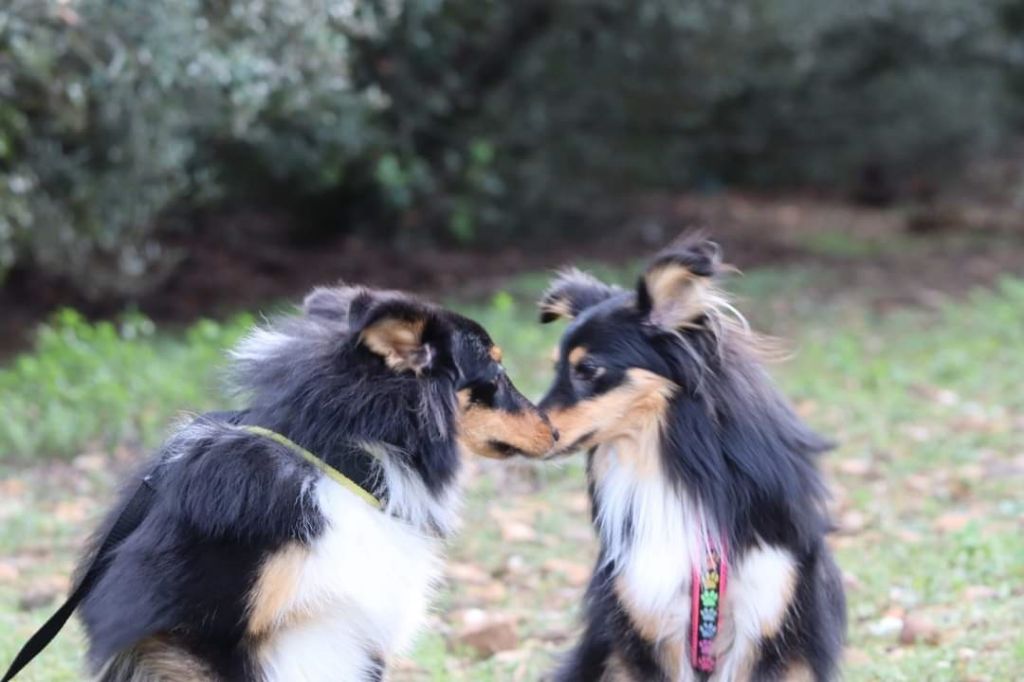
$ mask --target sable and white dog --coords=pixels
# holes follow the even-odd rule
[[[661,681],[828,680],[835,677],[845,633],[845,602],[840,575],[824,539],[831,526],[825,504],[826,493],[814,456],[829,446],[800,421],[759,363],[753,335],[712,282],[720,267],[719,249],[712,243],[694,238],[656,257],[630,293],[573,270],[555,281],[541,302],[542,320],[572,319],[561,341],[554,384],[540,404],[561,434],[556,454],[585,449],[594,522],[602,547],[586,599],[584,636],[555,676],[559,682],[609,680]]]
[[[537,457],[552,448],[553,432],[545,417],[516,390],[502,369],[500,351],[481,327],[469,319],[399,293],[339,287],[313,291],[300,313],[256,330],[234,351],[234,374],[249,406],[238,412],[204,415],[178,429],[143,470],[155,491],[145,519],[117,549],[81,608],[91,663],[100,680],[138,682],[156,680],[363,681],[382,679],[390,658],[408,645],[424,617],[432,587],[440,577],[442,544],[457,526],[459,449],[500,458],[516,452]],[[130,497],[126,493],[104,526],[109,529]]]

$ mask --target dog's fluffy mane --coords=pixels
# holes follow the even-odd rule
[[[455,431],[456,406],[452,376],[442,370],[419,377],[389,370],[359,342],[359,317],[369,306],[400,298],[415,302],[427,316],[434,313],[434,307],[393,292],[379,292],[354,288],[318,289],[307,298],[301,314],[276,316],[250,332],[230,353],[229,385],[246,403],[247,420],[283,434],[329,462],[353,444],[373,448],[381,465],[380,475],[387,480],[389,511],[417,522],[427,510],[416,508],[433,496],[445,497],[452,488],[459,467]],[[451,512],[430,521],[446,533],[453,529],[456,509],[450,504],[440,505]],[[415,494],[413,489],[425,486],[430,495]]]
[[[814,467],[814,457],[832,446],[805,425],[782,395],[758,359],[745,328],[734,324],[719,324],[683,331],[680,338],[670,335],[663,340],[682,388],[671,402],[662,443],[664,460],[674,480],[702,502],[720,533],[725,532],[731,547],[742,549],[760,540],[775,544],[796,542],[806,548],[828,530],[825,489]]]
[[[654,258],[647,273],[669,264],[685,266],[693,284],[684,291],[686,323],[668,326],[656,322],[648,282],[642,276],[635,292],[608,285],[576,269],[563,270],[540,300],[542,322],[562,317],[577,318],[572,325],[584,324],[587,317],[613,308],[636,310],[642,332],[659,358],[653,358],[680,388],[671,401],[661,441],[662,456],[672,482],[704,507],[709,527],[740,551],[760,540],[777,543],[782,536],[801,545],[816,542],[830,525],[826,511],[827,494],[814,465],[814,456],[833,446],[801,421],[765,369],[765,361],[781,355],[771,340],[754,332],[716,282],[723,271],[732,269],[722,264],[719,248],[697,233],[681,240]]]

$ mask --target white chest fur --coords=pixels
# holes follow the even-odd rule
[[[690,614],[689,593],[693,566],[704,545],[703,515],[692,502],[672,487],[662,473],[657,452],[638,452],[634,444],[621,442],[600,447],[595,453],[592,468],[598,501],[597,525],[607,561],[616,567],[615,588],[634,625],[644,638],[656,644],[664,666],[672,670],[685,670],[688,666],[680,666],[689,632]]]
[[[679,682],[697,679],[689,659],[692,572],[705,558],[709,534],[716,532],[699,504],[667,481],[656,453],[638,453],[632,443],[603,445],[594,455],[592,467],[599,507],[596,521],[607,559],[616,566],[615,590],[638,632],[655,645],[662,666]],[[718,665],[712,680],[739,681],[747,678],[761,639],[778,629],[790,602],[797,573],[792,555],[781,548],[761,546],[746,552],[739,564],[731,566],[729,584],[722,608],[722,631],[717,639]]]
[[[441,576],[441,540],[416,530],[413,526],[374,509],[332,481],[322,477],[313,490],[328,525],[297,566],[293,590],[280,606],[277,626],[260,651],[261,662],[270,681],[362,679],[373,664],[371,655],[385,659],[408,648],[425,616],[432,590]]]

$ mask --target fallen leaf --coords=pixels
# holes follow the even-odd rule
[[[917,492],[922,493],[931,493],[935,488],[933,481],[928,477],[921,474],[912,474],[906,478],[906,483],[908,487]]]
[[[109,466],[109,460],[103,453],[85,453],[73,458],[72,465],[76,468],[82,471],[91,472],[100,472],[106,470]]]
[[[802,400],[796,403],[796,411],[800,417],[807,418],[814,414],[818,411],[818,405],[815,401],[809,400]]]
[[[838,464],[838,470],[842,473],[847,475],[863,477],[873,473],[874,467],[872,460],[865,458],[859,458],[855,459],[847,459],[841,460]]]
[[[902,628],[899,635],[899,642],[903,645],[913,645],[919,641],[923,641],[932,645],[937,645],[940,640],[940,633],[938,629],[931,621],[924,617],[916,614],[909,614],[904,618]]]
[[[990,599],[996,595],[997,591],[993,588],[983,585],[972,585],[965,588],[964,593],[964,599],[968,601],[978,601]]]
[[[85,520],[91,507],[88,501],[81,499],[75,499],[58,503],[53,512],[53,516],[58,520],[67,523],[79,523]]]
[[[959,531],[966,527],[971,519],[970,515],[963,512],[948,512],[939,516],[934,522],[935,529],[941,532],[954,532]]]
[[[502,539],[508,542],[531,542],[537,539],[536,533],[532,527],[522,522],[506,520],[499,520],[499,526]]]
[[[48,580],[39,582],[29,587],[18,600],[18,609],[24,611],[29,611],[41,608],[49,605],[65,592],[63,582],[59,580]]]
[[[454,581],[462,583],[471,583],[478,584],[488,582],[491,578],[490,574],[477,564],[465,562],[452,562],[448,564],[446,571],[449,578]]]
[[[573,512],[584,513],[589,511],[590,507],[589,497],[584,493],[574,493],[567,496],[566,501],[566,507]]]
[[[0,582],[16,582],[20,575],[20,572],[16,566],[8,562],[0,561]]]
[[[851,509],[843,514],[840,519],[840,525],[842,532],[853,534],[861,532],[868,525],[868,519],[867,515],[860,511],[855,509]]]
[[[491,581],[485,584],[470,584],[465,586],[465,595],[470,599],[476,602],[481,601],[491,603],[503,602],[508,597],[508,591],[506,587],[503,583],[496,581]]]
[[[489,658],[502,651],[512,650],[518,647],[519,640],[515,620],[507,615],[490,616],[485,623],[472,627],[467,628],[458,633],[456,639],[459,643],[472,649],[479,658]]]
[[[897,605],[893,605],[888,608],[883,614],[883,618],[894,618],[898,619],[902,621],[907,611],[901,606]]]
[[[19,478],[8,478],[6,479],[0,480],[0,492],[5,498],[10,497],[15,497],[23,495],[27,491],[27,486],[25,482]]]

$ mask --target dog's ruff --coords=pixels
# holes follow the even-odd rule
[[[706,549],[712,542],[708,519],[700,504],[689,499],[662,477],[639,476],[632,467],[619,461],[613,444],[599,447],[592,456],[594,461],[605,460],[603,476],[596,489],[603,503],[597,517],[597,528],[604,546],[603,563],[614,568],[614,582],[621,598],[639,613],[647,614],[657,647],[679,672],[674,682],[699,682],[702,678],[689,662],[692,604],[691,599],[693,567],[706,567]],[[747,679],[760,638],[777,633],[795,587],[795,559],[787,550],[761,544],[729,569],[729,590],[721,611],[721,634],[716,641],[717,666],[710,680],[728,681]],[[633,525],[629,538],[624,537],[623,529]]]
[[[259,648],[259,659],[267,680],[286,682],[296,680],[363,679],[376,665],[370,652],[406,653],[425,616],[432,591],[441,576],[441,540],[429,534],[429,528],[415,526],[375,510],[324,476],[314,484],[316,501],[326,520],[325,533],[312,543],[295,576],[295,587],[276,614],[276,627]]]

